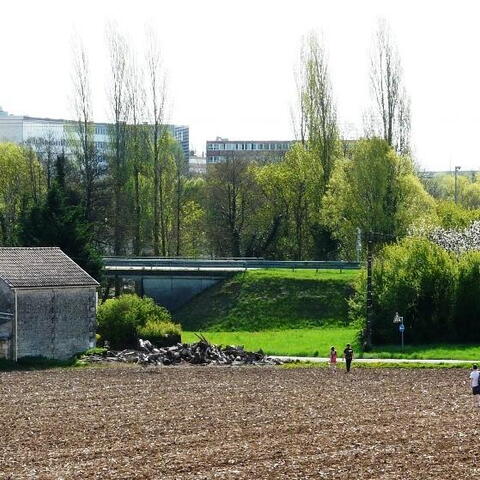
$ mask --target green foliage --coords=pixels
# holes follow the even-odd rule
[[[98,307],[97,312],[98,330],[103,339],[109,341],[111,347],[115,349],[120,349],[130,347],[136,347],[140,329],[148,324],[154,323],[165,324],[171,321],[170,313],[163,307],[156,305],[152,298],[141,298],[136,295],[130,294],[126,294],[113,299],[108,299]],[[175,325],[171,328],[175,331]]]
[[[480,252],[470,252],[456,256],[424,238],[410,237],[395,244],[384,247],[375,260],[373,272],[373,329],[374,343],[381,344],[398,342],[399,336],[397,326],[392,323],[396,311],[404,317],[406,343],[417,344],[445,341],[471,342],[480,340],[480,332],[478,327],[480,319]],[[350,301],[350,319],[359,323],[354,323],[359,329],[365,320],[366,277],[364,271],[355,284],[356,294]]]
[[[100,256],[92,246],[92,237],[90,226],[85,220],[82,208],[76,205],[72,205],[69,201],[63,185],[62,177],[59,177],[52,185],[43,204],[33,207],[27,215],[22,219],[21,232],[21,241],[24,246],[54,246],[59,247],[78,264],[98,281],[101,277],[103,264]]]
[[[337,162],[324,203],[323,220],[341,243],[346,257],[352,258],[355,250],[356,233],[359,228],[364,233],[369,231],[403,237],[412,223],[419,218],[431,215],[435,206],[432,198],[426,193],[414,172],[411,160],[396,154],[383,139],[360,140],[355,147],[351,159],[346,159],[342,162]]]
[[[203,292],[175,314],[175,320],[181,323],[184,329],[193,330],[224,331],[257,331],[271,329],[293,329],[331,325],[345,325],[348,321],[348,310],[347,299],[353,291],[352,284],[359,271],[316,271],[305,270],[291,271],[271,269],[273,270],[256,270],[237,275]]]
[[[480,208],[480,180],[475,173],[469,174],[459,172],[457,175],[457,200],[459,205],[464,208],[473,210]],[[455,177],[454,173],[449,173],[445,174],[440,174],[433,177],[424,179],[424,183],[427,189],[432,196],[441,201],[453,203],[455,198]]]
[[[53,368],[61,368],[78,367],[83,366],[83,363],[79,360],[78,355],[66,360],[57,360],[44,357],[32,356],[19,358],[17,362],[0,358],[0,371],[29,370],[41,370]]]
[[[439,226],[448,229],[459,229],[468,227],[474,220],[480,220],[480,210],[470,210],[465,208],[460,205],[456,204],[452,201],[437,201],[436,206],[436,214]]]
[[[107,351],[108,350],[104,347],[93,347],[88,349],[80,355],[80,358],[84,356],[94,355],[101,354],[99,355],[106,353]]]
[[[300,259],[314,258],[316,251],[315,238],[319,241],[321,236],[318,227],[324,181],[322,165],[314,150],[309,150],[300,143],[295,143],[287,153],[283,161],[256,168],[255,177],[266,200],[257,213],[270,218],[278,218],[280,227],[276,239],[275,258]]]
[[[18,245],[18,229],[21,216],[25,210],[38,203],[45,189],[43,174],[40,163],[33,152],[26,148],[10,143],[0,143],[0,245]]]
[[[452,315],[457,273],[455,261],[445,250],[424,239],[408,238],[395,245],[385,247],[380,257],[377,259],[373,277],[374,287],[374,320],[375,324],[374,337],[376,341],[388,342],[393,340],[393,333],[398,338],[392,324],[393,317],[398,310],[404,316],[406,328],[418,343],[450,338],[455,331]]]
[[[157,346],[165,346],[166,337],[174,337],[175,342],[180,342],[182,331],[180,325],[167,321],[156,321],[149,319],[144,326],[137,327],[137,334],[139,338],[150,341]],[[172,343],[168,338],[168,343]]]
[[[455,306],[455,326],[458,333],[457,336],[465,339],[465,341],[480,341],[480,251],[464,253],[460,258],[458,264],[458,282]]]

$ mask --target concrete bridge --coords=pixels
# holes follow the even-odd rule
[[[299,269],[313,269],[317,271],[324,269],[334,269],[343,270],[360,268],[360,263],[356,262],[330,261],[273,261],[253,258],[239,259],[218,259],[214,260],[179,258],[140,257],[131,258],[123,257],[104,257],[105,274],[109,280],[120,279],[124,285],[129,287],[141,296],[145,295],[153,298],[158,304],[163,305],[170,310],[175,310],[199,293],[232,275],[252,269],[279,268],[294,270]]]

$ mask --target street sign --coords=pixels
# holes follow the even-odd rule
[[[403,323],[402,322],[399,326],[399,331],[403,333],[405,329],[405,327]]]
[[[402,321],[403,317],[400,317],[397,311],[394,317],[393,322],[394,323],[400,323]]]

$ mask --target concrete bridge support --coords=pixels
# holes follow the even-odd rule
[[[139,295],[153,298],[157,304],[161,305],[172,311],[177,309],[189,301],[196,295],[208,288],[225,279],[225,275],[217,276],[206,275],[204,276],[171,275],[167,276],[144,276],[135,278],[136,290]]]

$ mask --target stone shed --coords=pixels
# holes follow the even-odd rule
[[[98,283],[57,247],[0,247],[0,357],[16,360],[28,356],[40,356],[57,359],[64,359],[95,345],[97,292]]]

